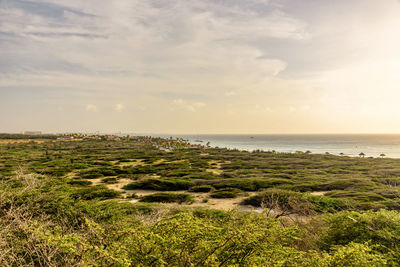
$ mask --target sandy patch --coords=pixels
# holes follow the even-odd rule
[[[152,164],[158,164],[162,163],[166,161],[165,159],[160,159],[156,161]]]
[[[112,184],[104,184],[110,189],[112,189],[118,191],[124,191],[126,190],[122,189],[124,186],[129,184],[133,182],[132,181],[131,179],[120,179],[119,178],[118,183]]]
[[[138,159],[140,160],[136,160],[131,162],[122,162],[117,165],[120,167],[127,167],[125,166],[133,167],[137,166],[146,165],[144,164],[142,159]],[[118,162],[114,163],[115,164]]]
[[[223,171],[221,169],[222,162],[220,162],[215,160],[211,160],[210,162],[209,160],[209,164],[213,167],[205,170],[208,172],[210,172],[216,175],[220,175]]]
[[[329,192],[327,191],[317,191],[309,193],[312,195],[319,196],[323,196],[327,193]]]

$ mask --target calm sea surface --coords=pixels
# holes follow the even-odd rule
[[[210,142],[211,146],[215,147],[236,148],[242,150],[248,150],[250,151],[258,149],[266,151],[274,150],[278,152],[284,152],[309,151],[320,154],[327,152],[338,155],[342,153],[349,156],[357,156],[361,151],[367,156],[378,157],[382,153],[389,157],[396,158],[400,158],[400,135],[379,134],[375,135],[364,134],[362,135],[346,135],[341,135],[172,135],[175,137],[181,137],[187,139],[192,143],[203,144]],[[156,136],[166,137],[171,135],[153,135]]]

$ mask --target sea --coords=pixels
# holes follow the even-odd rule
[[[328,153],[338,155],[343,154],[349,156],[358,156],[361,152],[365,154],[365,157],[379,157],[383,153],[385,157],[396,158],[400,158],[400,134],[279,134],[231,135],[227,134],[209,135],[182,135],[178,134],[172,135],[159,135],[154,134],[151,136],[168,137],[178,137],[183,138],[194,144],[201,144],[205,145],[209,142],[210,146],[215,147],[235,149],[251,151],[257,150],[293,153],[300,151],[304,152],[309,151],[316,154],[323,154]]]

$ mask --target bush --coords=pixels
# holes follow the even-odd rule
[[[377,212],[370,211],[361,213],[353,211],[344,211],[334,214],[323,216],[325,225],[319,234],[320,238],[319,243],[322,249],[329,250],[335,246],[341,245],[341,246],[349,244],[352,242],[362,243],[369,242],[373,245],[380,245],[375,250],[386,254],[386,258],[391,261],[397,263],[393,265],[400,265],[400,213],[395,211],[381,210]]]
[[[92,182],[87,180],[71,180],[73,181],[69,181],[68,184],[72,185],[87,186],[92,184]]]
[[[196,184],[190,181],[179,179],[172,179],[152,178],[148,178],[150,179],[146,179],[135,182],[127,185],[123,187],[123,189],[128,190],[141,189],[150,190],[171,191],[182,190],[186,190],[195,185]]]
[[[215,184],[214,187],[218,189],[221,188],[235,188],[240,189],[244,191],[256,191],[263,188],[268,188],[287,183],[291,183],[293,182],[287,180],[281,179],[256,179],[246,178],[242,178],[240,179],[231,179]]]
[[[117,174],[117,173],[114,169],[106,168],[98,168],[100,169],[95,169],[96,172],[100,173],[104,176],[116,176]]]
[[[194,192],[209,192],[213,190],[215,188],[209,185],[200,185],[198,186],[194,186],[189,189],[189,191]]]
[[[89,172],[91,173],[86,173],[79,175],[80,178],[85,179],[94,179],[102,177],[104,177],[104,175],[100,173],[96,172]]]
[[[331,254],[325,253],[318,264],[321,266],[372,266],[378,267],[383,266],[387,266],[388,262],[383,255],[373,250],[373,247],[368,245],[368,243],[362,244],[354,243],[352,242],[345,246],[338,246],[333,248]]]
[[[239,189],[233,188],[224,188],[226,189],[222,189],[212,192],[214,193],[211,193],[210,197],[215,198],[235,198],[239,196],[243,191]]]
[[[306,216],[310,216],[313,212],[313,206],[311,202],[302,194],[297,192],[279,189],[269,189],[255,196],[246,199],[241,203],[245,205],[250,205],[258,207],[262,207],[268,209],[273,212],[274,216],[277,218],[283,216],[287,216],[292,214],[296,214]]]
[[[120,196],[121,194],[120,192],[113,190],[109,189],[103,185],[99,185],[91,187],[87,188],[79,189],[74,193],[70,196],[75,199],[89,200],[96,199],[100,200],[109,199],[115,198]]]
[[[318,196],[306,194],[305,196],[307,200],[308,201],[313,204],[313,210],[314,210],[318,212],[335,212],[349,208],[343,200],[339,199],[335,199],[330,197],[322,196]]]
[[[289,212],[293,211],[295,213],[308,214],[312,211],[321,212],[334,212],[347,208],[344,202],[340,200],[328,197],[322,196],[316,196],[292,191],[288,190],[278,189],[273,189],[271,188],[257,195],[248,198],[244,200],[242,204],[247,205],[251,205],[257,207],[263,207],[271,209],[277,209],[286,210]]]
[[[172,203],[180,203],[178,204],[186,203],[190,204],[192,203],[194,198],[191,194],[181,193],[157,193],[148,195],[142,197],[140,201],[143,202],[153,202]]]

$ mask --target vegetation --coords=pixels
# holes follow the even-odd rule
[[[56,136],[35,138],[36,141],[14,142],[28,137],[6,135],[0,146],[0,266],[279,266],[400,266],[400,160],[387,158],[355,158],[301,153],[293,154],[265,152],[252,152],[192,146],[181,140],[144,138],[125,138],[113,140],[56,141]],[[261,208],[261,213],[236,209],[227,211],[211,209],[214,202],[242,196],[243,204]],[[143,195],[143,190],[157,190]]]
[[[140,181],[129,184],[124,187],[124,189],[130,190],[137,189],[158,190],[163,191],[167,191],[186,190],[195,185],[196,184],[190,181],[178,179],[164,179],[154,178],[150,178],[148,179],[140,180]]]
[[[143,202],[156,202],[169,203],[173,203],[175,202],[180,204],[185,203],[189,203],[189,204],[193,202],[193,196],[189,194],[183,193],[157,193],[148,195],[142,197],[140,201]]]
[[[323,196],[316,196],[287,190],[277,189],[270,189],[248,198],[243,201],[243,204],[266,208],[272,210],[276,213],[281,212],[277,217],[293,213],[294,214],[302,214],[306,215],[312,212],[333,212],[342,210],[347,208],[345,203],[340,200]]]
[[[223,188],[225,189],[220,189],[213,192],[212,192],[210,196],[213,198],[235,198],[239,196],[243,191],[239,189],[233,188]]]
[[[68,184],[73,185],[83,186],[87,186],[92,184],[92,182],[87,180],[71,180],[73,181],[69,181]]]
[[[200,185],[196,186],[192,186],[189,191],[194,192],[209,192],[213,190],[215,190],[213,189],[215,188],[210,185]]]

